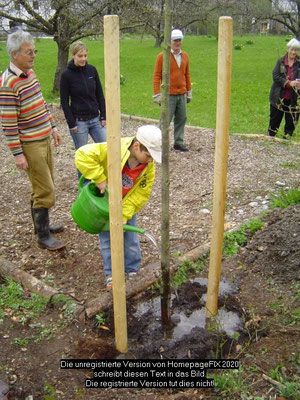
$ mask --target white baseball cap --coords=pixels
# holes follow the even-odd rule
[[[139,127],[136,135],[136,139],[147,148],[151,156],[156,162],[161,163],[162,151],[161,147],[162,145],[162,137],[161,130],[157,127],[153,125],[144,125],[140,127]]]
[[[171,40],[183,39],[184,37],[182,31],[178,29],[173,29],[175,30],[172,30],[171,36]]]

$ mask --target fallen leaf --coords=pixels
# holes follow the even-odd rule
[[[100,328],[106,330],[110,330],[107,326],[103,325],[101,325]]]

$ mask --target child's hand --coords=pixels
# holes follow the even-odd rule
[[[102,194],[105,192],[106,188],[108,185],[107,186],[107,181],[102,181],[104,182],[98,183],[96,185],[100,191],[101,195]]]

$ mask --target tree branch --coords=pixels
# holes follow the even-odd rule
[[[28,13],[30,15],[36,19],[47,31],[51,31],[52,33],[52,27],[50,23],[49,25],[49,22],[43,18],[36,12],[34,10],[28,2],[24,0],[19,0],[20,5],[22,5]],[[34,23],[34,26],[38,26],[38,25]],[[27,21],[26,23],[28,24]],[[31,26],[33,26],[32,24]]]

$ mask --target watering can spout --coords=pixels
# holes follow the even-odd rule
[[[82,174],[81,176],[78,183],[78,194],[80,194],[83,189],[83,185],[85,180],[85,178]]]
[[[123,226],[123,230],[126,231],[136,232],[141,234],[145,234],[146,230],[144,229],[129,225],[125,224]]]

